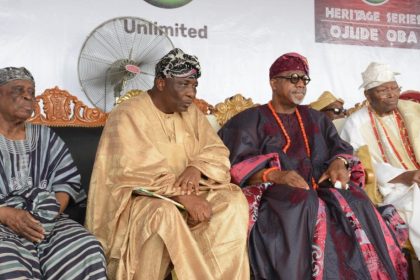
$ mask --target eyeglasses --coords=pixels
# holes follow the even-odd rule
[[[328,109],[322,109],[321,111],[323,112],[330,111],[334,113],[335,115],[339,115],[343,113],[345,114],[346,113],[346,109],[342,108],[330,108]]]
[[[300,81],[298,80],[302,80],[305,85],[306,85],[312,80],[308,77],[310,76],[305,75],[299,76],[299,75],[295,73],[288,76],[276,76],[272,78],[275,79],[280,78],[289,80],[292,84],[296,84]]]
[[[398,95],[401,91],[402,87],[389,87],[391,88],[387,88],[375,89],[374,92],[375,93],[380,96],[387,96],[391,94],[397,93]]]

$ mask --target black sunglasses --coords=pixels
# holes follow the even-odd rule
[[[346,109],[342,108],[332,108],[328,109],[324,109],[320,110],[323,112],[327,111],[331,111],[336,115],[340,115],[342,113],[346,114],[344,113],[346,113]]]
[[[298,80],[302,80],[305,85],[306,85],[312,80],[308,77],[310,76],[305,75],[299,76],[299,75],[295,73],[288,76],[276,76],[272,78],[275,79],[280,78],[289,80],[292,84],[296,84],[300,81]]]

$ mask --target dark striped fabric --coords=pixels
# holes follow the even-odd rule
[[[105,261],[102,249],[98,241],[79,224],[69,219],[64,215],[59,215],[59,205],[55,197],[55,192],[66,192],[75,201],[83,200],[86,196],[80,190],[80,176],[68,150],[61,139],[47,127],[28,124],[26,128],[26,140],[12,141],[7,139],[0,135],[0,206],[27,210],[42,224],[45,230],[45,239],[37,244],[18,236],[5,225],[0,224],[0,279],[106,279]]]

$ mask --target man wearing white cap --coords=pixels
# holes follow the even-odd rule
[[[364,89],[364,93],[369,105],[352,114],[347,120],[340,135],[345,140],[351,143],[355,150],[364,145],[368,145],[370,154],[380,193],[383,199],[379,204],[393,204],[409,227],[409,238],[418,257],[420,257],[420,191],[418,187],[420,182],[420,123],[418,119],[420,115],[420,104],[413,102],[398,99],[401,89],[394,77],[400,73],[393,72],[388,65],[372,62],[362,74],[363,84],[359,87]]]

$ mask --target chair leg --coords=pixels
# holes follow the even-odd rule
[[[420,261],[417,259],[412,258],[411,260],[412,272],[412,279],[416,280],[420,280]]]
[[[408,279],[411,280],[420,280],[420,262],[417,258],[413,258],[410,252],[407,248],[403,248],[403,252],[408,264]]]

